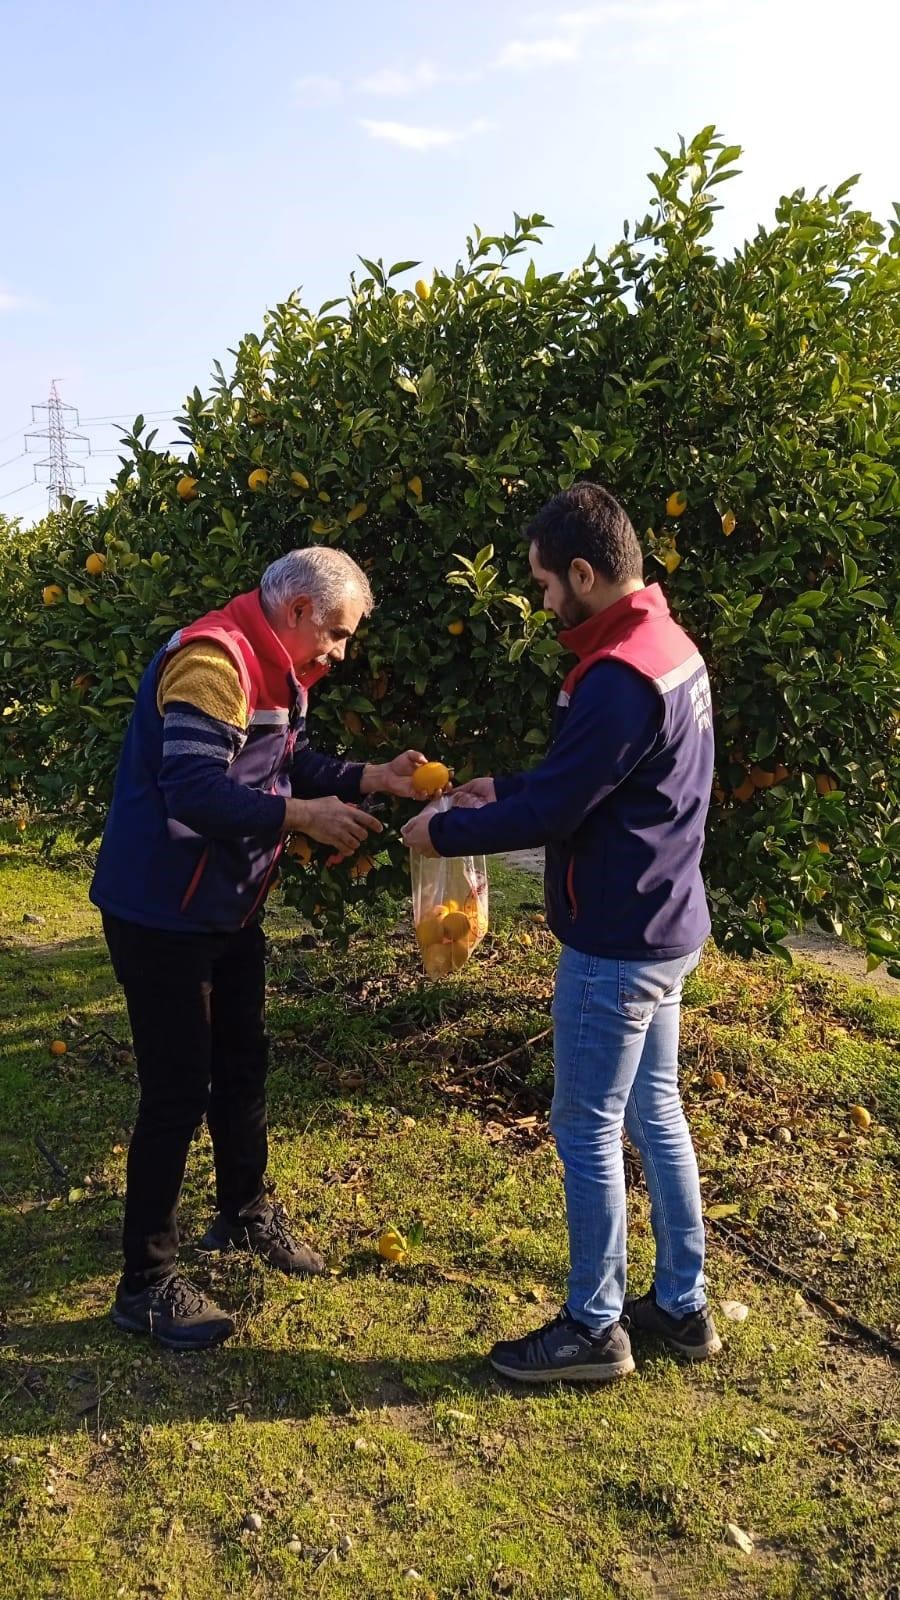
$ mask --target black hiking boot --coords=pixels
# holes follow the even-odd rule
[[[635,1368],[627,1328],[623,1322],[616,1322],[596,1336],[571,1316],[565,1306],[553,1320],[523,1338],[495,1343],[489,1357],[491,1367],[506,1377],[530,1383],[563,1380],[602,1383],[616,1380],[633,1372]]]
[[[120,1280],[111,1314],[112,1321],[118,1328],[135,1333],[145,1333],[166,1347],[182,1351],[202,1350],[222,1342],[235,1331],[234,1320],[179,1273],[173,1272],[168,1278],[135,1291],[128,1291],[124,1278]]]
[[[205,1251],[247,1250],[259,1255],[270,1265],[288,1275],[319,1275],[325,1271],[325,1262],[317,1252],[296,1240],[291,1232],[283,1207],[279,1203],[265,1200],[246,1208],[234,1222],[219,1213],[201,1240],[199,1248]]]
[[[651,1334],[663,1341],[668,1347],[689,1360],[700,1361],[720,1352],[722,1345],[709,1310],[705,1308],[679,1317],[669,1314],[657,1305],[654,1285],[642,1296],[626,1297],[624,1311],[635,1332]]]

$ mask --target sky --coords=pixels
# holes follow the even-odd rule
[[[178,437],[172,420],[185,396],[247,331],[260,328],[264,311],[300,285],[310,306],[343,293],[359,255],[452,268],[474,223],[495,233],[519,213],[543,212],[554,225],[537,259],[542,270],[565,269],[619,239],[623,220],[645,214],[656,150],[711,123],[745,151],[742,177],[725,186],[716,244],[726,252],[771,219],[778,196],[802,185],[810,191],[861,171],[858,199],[885,221],[899,192],[896,77],[900,32],[896,0],[537,0],[380,1],[160,0],[138,5],[132,0],[0,0],[0,57],[5,64],[0,126],[0,512],[32,521],[47,509],[47,489],[34,481],[39,440],[25,453],[32,405],[46,402],[52,380],[81,419],[88,498],[97,498],[115,469],[118,428],[141,411],[160,420],[160,445]]]

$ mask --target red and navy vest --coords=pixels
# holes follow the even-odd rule
[[[169,816],[157,779],[163,756],[163,718],[156,704],[162,669],[177,651],[205,639],[227,651],[238,673],[248,709],[247,736],[227,771],[230,781],[284,798],[291,794],[290,766],[298,734],[304,728],[308,689],[329,669],[318,666],[298,679],[289,656],[264,615],[258,590],[254,589],[178,631],[156,654],[143,674],[122,749],[111,806],[91,887],[91,899],[104,911],[147,926],[186,932],[235,931],[258,913],[272,880],[283,843],[280,829],[265,838],[205,838]]]
[[[660,721],[653,747],[619,786],[593,812],[573,838],[549,843],[546,852],[546,889],[548,921],[560,940],[586,953],[634,959],[679,957],[699,948],[711,929],[701,867],[714,760],[711,695],[706,665],[696,645],[672,616],[662,588],[654,583],[627,596],[559,636],[561,643],[580,658],[563,681],[554,722],[554,738],[559,736],[572,701],[588,674],[603,661],[615,661],[633,670],[652,685],[659,698]]]

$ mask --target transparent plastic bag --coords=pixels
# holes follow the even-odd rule
[[[431,858],[413,851],[410,856],[414,927],[426,975],[437,982],[462,967],[488,930],[488,887],[485,857]],[[433,807],[437,812],[451,809],[452,799],[446,795]]]

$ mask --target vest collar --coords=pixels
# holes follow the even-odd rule
[[[251,644],[256,655],[265,668],[274,669],[277,674],[307,690],[329,672],[329,666],[314,661],[300,671],[296,671],[287,651],[272,628],[262,608],[259,588],[239,595],[223,608],[224,613],[232,618]]]
[[[631,630],[635,625],[646,618],[656,619],[670,616],[667,599],[659,584],[654,583],[624,596],[604,610],[589,617],[575,627],[559,632],[559,642],[582,661],[616,641]]]

